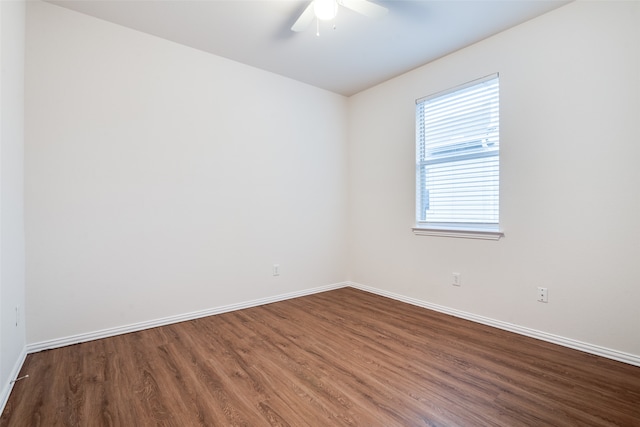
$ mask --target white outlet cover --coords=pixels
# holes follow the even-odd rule
[[[452,285],[455,286],[461,286],[461,274],[459,273],[453,273],[452,280]]]

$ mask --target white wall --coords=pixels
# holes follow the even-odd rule
[[[33,343],[334,284],[346,279],[346,98],[301,83],[45,3],[29,2],[27,9],[26,116],[26,182],[28,343]],[[272,277],[273,263],[280,264],[281,276]]]
[[[640,129],[640,14],[638,2],[576,2],[355,96],[348,100],[312,87],[47,4],[29,2],[27,17],[26,112],[26,181],[28,342],[32,343],[287,293],[350,279],[381,290],[640,356],[639,274],[640,236],[640,167]],[[506,237],[498,242],[414,236],[410,229],[414,220],[414,99],[498,71],[501,75],[501,216]],[[535,302],[536,286],[549,287],[549,304]],[[462,288],[450,287],[451,272],[462,272]],[[283,275],[271,277],[271,264],[280,263]]]
[[[24,71],[25,3],[21,1],[0,1],[0,194],[0,316],[1,320],[0,335],[0,411],[10,390],[10,381],[20,366],[25,349],[25,323],[23,314],[25,305],[25,264],[24,241],[23,176],[24,118]],[[18,318],[15,307],[19,307]]]
[[[516,27],[350,98],[350,270],[351,280],[370,287],[457,310],[640,356],[640,126],[640,2],[584,2],[578,1]],[[500,72],[501,96],[501,221],[506,237],[498,242],[413,235],[415,172],[414,125],[415,99],[496,72]],[[549,303],[536,302],[536,286],[549,287]],[[462,287],[451,287],[451,272],[462,272]]]

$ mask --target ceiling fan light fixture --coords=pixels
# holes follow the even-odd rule
[[[333,19],[337,15],[338,9],[338,5],[336,0],[314,0],[314,5],[313,5],[315,16],[320,20],[329,20]]]

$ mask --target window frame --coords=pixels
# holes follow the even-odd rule
[[[426,161],[421,155],[426,149],[426,144],[423,133],[421,137],[420,119],[418,115],[420,105],[425,102],[443,97],[452,93],[480,85],[491,80],[498,79],[499,85],[499,72],[489,75],[416,100],[416,160],[415,181],[416,185],[415,192],[415,225],[412,229],[415,235],[463,238],[498,240],[503,237],[505,232],[501,231],[499,186],[498,190],[498,205],[497,209],[498,219],[496,223],[471,222],[440,222],[421,220],[421,210],[424,206],[423,177],[423,168],[430,164],[435,164],[439,163],[450,164],[465,158],[476,158],[497,156],[498,166],[498,175],[500,168],[499,129],[500,115],[498,106],[498,146],[494,154],[484,154],[480,153],[462,154],[457,157],[452,157],[443,161],[436,158]],[[498,88],[498,104],[500,95]],[[498,187],[500,181],[498,176]]]

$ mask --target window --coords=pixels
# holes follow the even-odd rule
[[[417,151],[416,174],[416,234],[443,235],[458,237],[472,237],[498,239],[503,235],[499,231],[499,76],[495,74],[443,92],[416,100],[416,141]]]

